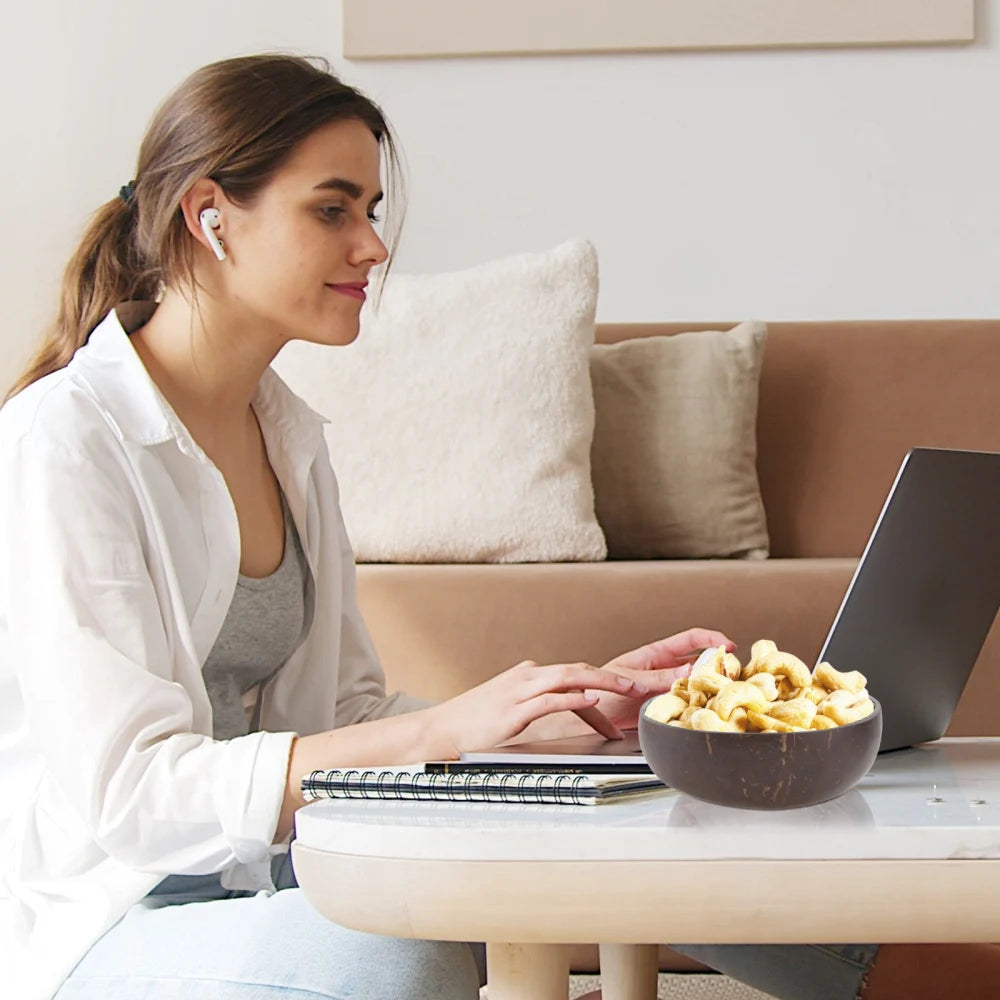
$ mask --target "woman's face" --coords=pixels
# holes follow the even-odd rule
[[[237,315],[244,313],[247,322],[273,333],[279,342],[296,339],[325,344],[349,344],[357,337],[369,270],[386,259],[388,252],[374,228],[376,206],[381,198],[379,144],[369,128],[357,120],[347,120],[323,126],[303,140],[249,207],[242,208],[225,200],[220,206],[222,218],[220,233],[226,248],[225,292]]]

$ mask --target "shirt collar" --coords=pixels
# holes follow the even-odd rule
[[[87,343],[76,352],[68,368],[78,373],[93,389],[123,438],[144,445],[154,445],[173,439],[185,451],[205,457],[188,431],[154,383],[129,340],[129,335],[149,320],[156,308],[156,302],[134,301],[118,304],[92,332]],[[328,421],[314,411],[290,389],[272,369],[268,368],[260,380],[252,402],[259,421],[267,426],[289,451],[314,455],[322,435],[322,425]]]

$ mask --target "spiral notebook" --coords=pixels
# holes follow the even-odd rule
[[[316,770],[304,776],[300,785],[306,802],[322,798],[429,800],[461,802],[479,802],[595,805],[667,791],[666,786],[651,774],[616,775],[523,772],[446,774],[425,772],[423,765],[374,769],[348,769]]]

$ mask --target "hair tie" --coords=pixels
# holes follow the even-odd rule
[[[133,200],[135,192],[135,180],[130,180],[127,184],[122,186],[119,191],[119,196],[124,202],[129,203]]]

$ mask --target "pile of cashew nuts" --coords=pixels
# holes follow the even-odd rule
[[[752,645],[750,659],[744,667],[735,655],[720,647],[707,650],[698,658],[689,677],[675,681],[670,691],[651,700],[645,710],[646,716],[656,721],[693,730],[735,732],[796,732],[827,729],[859,721],[875,711],[867,690],[865,676],[858,671],[840,672],[824,661],[811,672],[804,662],[793,655],[779,650],[772,640],[760,639]]]

